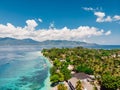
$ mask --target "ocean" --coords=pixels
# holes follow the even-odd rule
[[[47,46],[29,45],[21,45],[19,46],[0,46],[0,90],[50,90],[49,73],[50,64],[48,60],[44,57],[42,56],[40,51],[44,48],[49,48],[53,46]],[[103,45],[105,46],[89,47],[87,48],[94,48],[111,49],[120,49],[120,46],[111,45]]]
[[[42,56],[40,50],[41,52],[42,47],[38,46],[33,46],[25,45],[23,46],[0,46],[0,90],[49,90],[50,85],[49,80],[49,68],[50,64],[46,58]]]

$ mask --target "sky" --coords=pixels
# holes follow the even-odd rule
[[[120,39],[119,41],[120,35],[120,0],[0,0],[0,36],[1,38],[8,37],[19,39],[24,39],[29,38],[37,41],[52,40],[63,40],[80,41],[84,42],[101,44],[108,45],[108,44],[115,45],[120,45]]]

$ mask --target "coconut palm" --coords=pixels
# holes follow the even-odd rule
[[[80,80],[78,81],[77,82],[75,89],[78,90],[82,90],[82,84]]]

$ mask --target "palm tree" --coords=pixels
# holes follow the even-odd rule
[[[78,90],[82,90],[82,84],[80,80],[78,81],[77,82],[75,89]]]
[[[57,86],[58,90],[67,90],[67,86],[64,85],[64,84],[60,84]]]

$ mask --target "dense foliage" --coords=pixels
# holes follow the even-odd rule
[[[68,87],[63,84],[60,84],[57,86],[58,90],[69,90],[66,88]]]
[[[79,65],[78,67],[77,65],[76,71],[81,72],[83,72],[87,74],[91,74],[92,75],[93,74],[93,70],[87,66],[85,65]]]
[[[50,81],[53,83],[60,82],[64,81],[64,75],[62,73],[58,72],[58,73],[51,74]]]
[[[101,89],[104,90],[117,90],[118,87],[120,87],[120,76],[113,76],[109,75],[106,75],[102,76],[102,78],[101,83],[102,81],[101,85]]]
[[[51,77],[52,77],[57,74],[61,73],[63,76],[61,80],[58,80],[58,81],[67,80],[71,77],[70,70],[67,69],[68,65],[73,65],[74,67],[74,69],[73,70],[77,72],[83,72],[89,74],[93,74],[96,78],[100,84],[102,89],[103,90],[106,88],[105,90],[115,90],[115,89],[120,87],[120,78],[119,80],[120,72],[120,50],[116,49],[112,50],[96,49],[90,49],[81,47],[78,47],[74,48],[66,48],[58,49],[60,48],[44,49],[42,51],[43,55],[47,57],[52,61],[53,65],[51,72]],[[53,82],[57,82],[52,79],[50,80]],[[56,78],[58,77],[56,76],[55,76]],[[111,78],[106,78],[109,77]],[[64,77],[64,80],[63,79]]]

